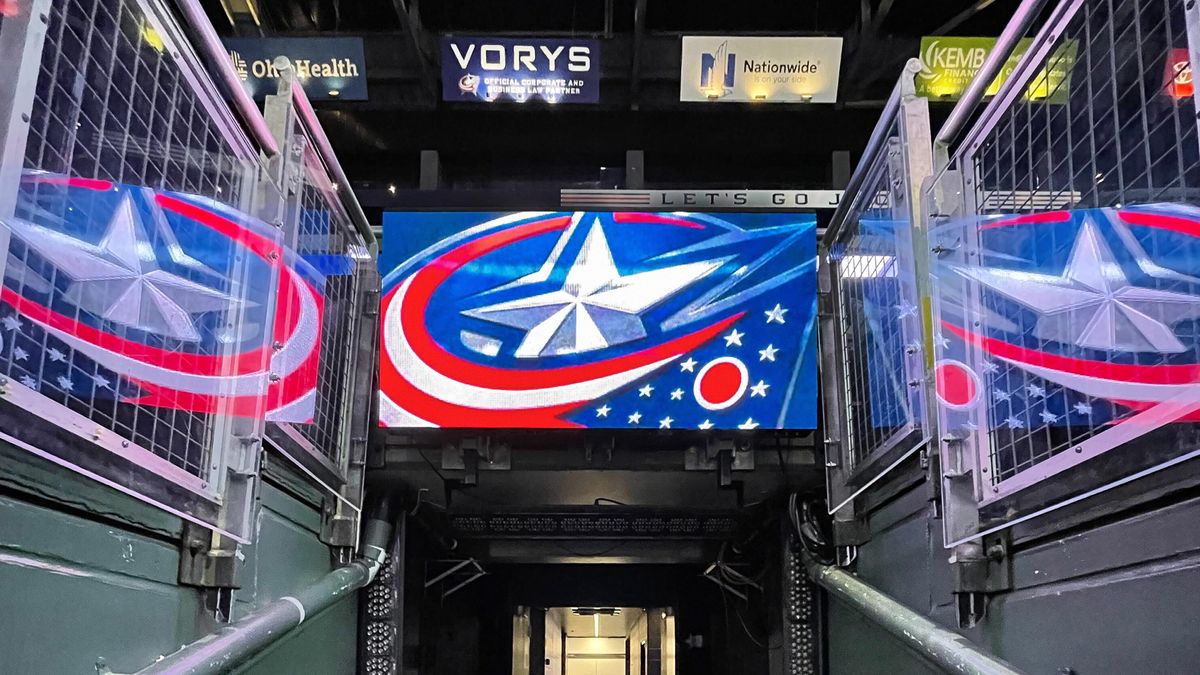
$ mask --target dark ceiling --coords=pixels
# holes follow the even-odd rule
[[[905,60],[916,55],[923,34],[997,35],[1017,0],[767,0],[754,3],[718,2],[714,0],[642,0],[645,17],[638,21],[636,0],[256,0],[258,22],[245,10],[247,0],[204,0],[218,32],[228,35],[355,35],[364,37],[370,101],[321,102],[316,105],[341,161],[370,213],[405,205],[385,187],[417,188],[422,149],[439,152],[441,187],[454,189],[553,190],[559,187],[622,187],[626,149],[644,150],[646,187],[815,188],[831,186],[830,153],[844,149],[854,157],[862,148]],[[595,105],[551,106],[540,104],[452,104],[440,102],[437,37],[442,33],[575,35],[601,38],[601,101]],[[845,39],[838,104],[686,104],[678,102],[679,36],[686,33],[841,36]],[[935,125],[945,104],[934,104]]]

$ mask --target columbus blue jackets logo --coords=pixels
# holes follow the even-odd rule
[[[279,421],[306,422],[312,417],[323,310],[323,278],[278,242],[274,229],[214,201],[98,180],[32,173],[23,178],[15,217],[4,222],[11,234],[0,312],[0,373],[63,403],[108,401],[206,413],[263,416]]]
[[[386,426],[691,429],[813,428],[815,421],[815,229],[812,215],[596,213],[438,214],[386,213],[382,265],[386,274],[382,306],[381,421]]]
[[[948,413],[951,430],[971,430],[971,410],[984,409],[990,428],[1023,439],[1039,428],[1102,427],[1156,407],[1162,415],[1154,424],[1200,417],[1200,209],[1179,205],[1151,205],[998,217],[943,226],[932,233],[937,248],[946,252],[936,269],[941,298],[937,377],[939,402]]]

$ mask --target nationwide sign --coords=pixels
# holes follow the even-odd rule
[[[682,42],[680,101],[769,102],[801,102],[832,103],[836,101],[843,39],[835,37],[766,37],[684,36]]]
[[[812,429],[816,423],[816,218],[812,213],[761,213],[623,212],[578,210],[545,213],[387,212],[383,219],[380,387],[380,422],[387,427],[603,428],[669,430]]]
[[[596,103],[599,99],[599,42],[595,40],[475,37],[443,36],[441,43],[443,101],[464,101],[487,102],[500,101],[523,102],[536,99],[551,103]]]
[[[1176,100],[1191,98],[1194,93],[1194,86],[1190,62],[1189,51],[1185,48],[1174,48],[1169,51],[1165,69],[1163,91],[1170,97]]]
[[[922,38],[920,55],[921,69],[916,79],[916,94],[936,100],[957,100],[975,77],[996,42],[996,38],[984,37],[961,37],[927,36]],[[1070,76],[1076,60],[1077,46],[1076,41],[1066,41],[1050,55],[1042,69],[1033,77],[1024,94],[1025,100],[1053,103],[1065,103],[1069,96]],[[986,91],[987,96],[995,95],[1006,80],[1011,76],[1021,59],[1031,46],[1032,39],[1026,38],[1019,41],[1013,52]]]
[[[340,38],[228,38],[224,41],[234,68],[247,91],[258,100],[276,92],[279,73],[273,62],[279,56],[287,57],[295,70],[306,94],[312,100],[364,100],[368,99],[362,39],[350,37]]]

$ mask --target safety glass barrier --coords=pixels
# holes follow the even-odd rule
[[[828,230],[836,233],[823,244],[821,263],[827,266],[829,284],[823,333],[823,374],[827,395],[825,404],[827,436],[837,441],[828,445],[828,494],[830,513],[835,512],[913,453],[927,438],[924,398],[924,347],[920,292],[915,258],[912,190],[922,179],[913,172],[928,171],[930,151],[926,102],[911,95],[912,72],[906,72],[910,95],[901,97],[894,115],[883,121],[880,150],[863,168],[861,188],[843,198],[851,201],[844,217]]]
[[[0,40],[23,55],[0,85],[0,97],[13,102],[9,119],[0,119],[5,140],[0,165],[0,219],[7,234],[0,313],[0,406],[6,419],[5,440],[241,541],[250,537],[248,509],[229,496],[252,494],[241,485],[257,466],[255,451],[266,416],[276,406],[272,339],[281,317],[275,300],[280,279],[291,275],[280,232],[255,217],[266,203],[280,198],[263,174],[257,154],[168,10],[150,0],[32,0],[4,22]]]
[[[1061,3],[995,100],[978,118],[953,165],[930,192],[930,244],[937,257],[931,269],[936,302],[936,384],[941,443],[946,544],[950,547],[1046,513],[1188,460],[1200,450],[1200,231],[1200,151],[1188,53],[1188,27],[1198,25],[1183,0],[1077,0]]]

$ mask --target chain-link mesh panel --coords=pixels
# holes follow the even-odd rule
[[[981,517],[976,525],[948,527],[947,542],[1067,503],[1064,498],[1103,490],[1136,475],[1162,468],[1196,446],[1200,385],[1193,368],[1200,359],[1200,211],[1192,206],[1200,196],[1200,150],[1188,55],[1187,7],[1182,0],[1085,0],[1064,9],[1029,50],[1033,60],[1018,69],[1009,98],[999,97],[969,132],[957,166],[964,176],[943,175],[939,194],[952,194],[961,183],[967,198],[959,218],[934,218],[929,239],[939,258],[934,270],[941,334],[937,343],[939,405],[947,468],[953,480],[973,479]]]
[[[363,241],[341,203],[337,191],[345,188],[332,183],[323,164],[310,143],[304,143],[302,177],[299,190],[300,211],[296,237],[296,249],[301,256],[311,260],[323,260],[327,263],[320,272],[324,278],[321,342],[312,423],[296,425],[297,431],[312,443],[313,447],[336,466],[344,443],[343,434],[347,420],[345,406],[354,374],[358,322],[360,313],[361,277],[358,266],[366,251]],[[303,129],[296,127],[297,138],[308,139]]]
[[[214,414],[178,393],[157,392],[154,406],[129,403],[148,395],[145,373],[136,377],[105,355],[120,354],[144,361],[146,349],[163,356],[164,368],[174,367],[174,360],[221,358],[243,328],[230,322],[246,303],[239,296],[237,269],[219,274],[187,254],[197,242],[180,240],[153,194],[139,188],[190,193],[236,206],[246,201],[242,191],[257,165],[227,138],[197,84],[204,75],[180,56],[181,51],[137,2],[100,0],[66,0],[52,3],[26,146],[25,167],[16,216],[30,224],[13,236],[5,276],[5,304],[0,306],[0,372],[149,450],[195,476],[206,477]],[[79,349],[82,327],[98,332],[102,351]],[[100,241],[89,240],[88,219],[109,229]]]

